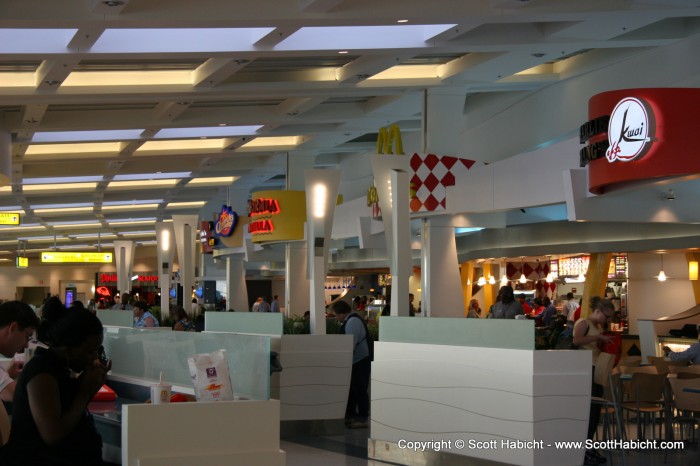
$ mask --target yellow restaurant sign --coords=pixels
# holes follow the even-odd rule
[[[63,252],[47,251],[41,253],[41,263],[112,263],[112,253],[108,252]]]
[[[29,264],[29,261],[27,257],[18,256],[17,258],[16,267],[19,268],[27,268]]]
[[[0,212],[0,225],[20,225],[20,213],[16,212]]]

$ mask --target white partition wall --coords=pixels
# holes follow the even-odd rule
[[[209,402],[160,404],[135,404],[123,406],[122,427],[122,466],[189,466],[196,465],[283,466],[285,462],[285,453],[280,449],[279,418],[279,402],[275,400],[258,401]]]
[[[460,457],[470,457],[521,465],[581,465],[585,450],[556,448],[555,441],[585,441],[589,414],[591,381],[591,357],[589,351],[535,351],[532,322],[477,319],[417,319],[390,317],[382,320],[380,339],[375,345],[375,357],[372,368],[370,458],[401,464],[425,464],[427,454],[400,447],[404,441],[445,441],[436,448],[427,447],[427,451],[435,455],[444,455]]]

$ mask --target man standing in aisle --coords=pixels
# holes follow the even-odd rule
[[[271,312],[275,313],[279,313],[280,311],[280,307],[278,299],[278,295],[274,295],[273,299],[271,303]]]
[[[0,354],[8,358],[14,358],[15,354],[25,348],[40,323],[34,311],[25,303],[18,301],[9,301],[0,305]],[[13,360],[7,368],[0,368],[0,399],[4,402],[13,402],[15,380],[21,371],[23,364]]]
[[[350,428],[368,428],[369,398],[368,391],[370,378],[371,360],[369,341],[370,336],[365,323],[361,316],[352,311],[351,307],[347,302],[340,300],[331,305],[331,309],[334,313],[337,320],[342,323],[338,333],[352,335],[354,343],[353,360],[349,393],[345,416],[345,424]]]
[[[578,302],[574,299],[574,295],[572,292],[568,292],[566,296],[567,297],[567,301],[564,305],[561,313],[567,317],[567,326],[572,329],[575,323],[575,319],[574,315],[576,311],[579,306]]]

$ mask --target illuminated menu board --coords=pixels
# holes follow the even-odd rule
[[[611,260],[608,272],[608,278],[623,278],[627,277],[628,268],[627,255],[619,255],[618,256],[614,256]]]
[[[558,260],[558,276],[578,276],[582,274],[585,275],[589,265],[590,260],[590,256],[580,256],[576,257],[564,258]]]

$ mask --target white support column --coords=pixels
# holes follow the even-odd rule
[[[326,334],[325,315],[325,291],[324,286],[327,269],[329,244],[331,236],[335,207],[337,201],[340,178],[340,170],[305,170],[306,212],[307,221],[306,230],[307,258],[307,277],[311,279],[310,288],[311,334]]]
[[[172,215],[173,226],[176,242],[178,256],[179,272],[183,290],[183,305],[187,305],[191,300],[191,295],[194,284],[195,260],[196,232],[198,219],[198,215]]]
[[[114,246],[117,274],[117,286],[120,293],[131,292],[131,273],[133,269],[134,257],[134,241],[115,241]]]
[[[287,242],[285,249],[285,313],[288,317],[292,315],[303,316],[306,310],[311,310],[310,299],[310,281],[306,273],[298,273],[307,269],[307,245],[306,241]],[[287,155],[286,190],[305,190],[304,170],[313,168],[315,161],[315,154],[303,152],[293,152]]]
[[[172,223],[157,222],[155,226],[157,239],[157,268],[159,280],[160,292],[160,300],[161,314],[163,319],[168,318],[170,311],[170,299],[169,295],[171,282],[171,272],[173,271],[174,249],[174,235]]]
[[[412,272],[412,256],[410,244],[409,201],[408,165],[410,159],[405,156],[381,155],[373,155],[372,160],[372,166],[384,225],[387,248],[390,258],[390,271],[392,278],[391,316],[409,316],[408,298],[409,290],[408,281]]]
[[[310,282],[305,273],[298,273],[302,270],[307,270],[307,250],[305,242],[290,242],[286,244],[285,255],[286,270],[285,277],[285,313],[288,317],[292,315],[302,316],[306,311],[311,309],[310,302]]]
[[[423,220],[421,260],[422,310],[426,317],[432,316],[447,317],[464,317],[464,301],[461,286],[454,227],[449,218],[441,217],[431,217]]]
[[[248,311],[248,295],[246,285],[246,274],[244,257],[237,256],[226,256],[226,273],[227,295],[227,309],[233,309],[238,312],[244,312]]]

